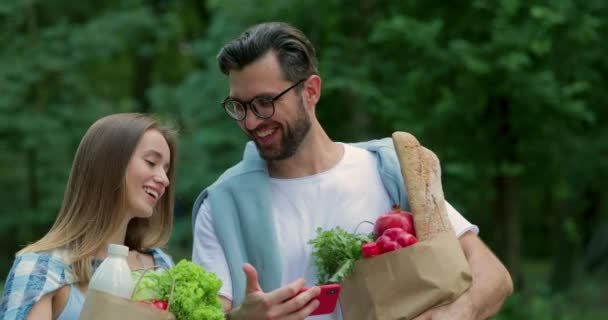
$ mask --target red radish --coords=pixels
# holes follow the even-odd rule
[[[394,250],[396,249],[391,249],[395,246],[390,242],[394,242],[397,246],[397,250],[399,248],[404,248],[416,243],[417,239],[412,235],[400,228],[394,227],[385,230],[383,234],[378,238],[377,243],[379,247],[381,253]]]
[[[154,299],[152,299],[148,301],[144,300],[141,300],[137,301],[137,302],[150,307],[162,310],[166,310],[168,309],[168,305],[167,301],[158,300]]]
[[[365,258],[370,258],[376,256],[380,254],[379,246],[374,242],[370,242],[362,245],[361,248],[362,256]]]
[[[165,310],[167,310],[168,305],[167,301],[164,301],[153,299],[152,298],[151,303],[152,305],[158,309]]]
[[[385,235],[379,236],[376,242],[378,246],[380,253],[381,254],[399,249],[401,247],[398,243],[394,241],[389,237]]]
[[[408,233],[404,233],[399,235],[393,240],[395,241],[403,248],[407,247],[416,243],[417,243],[417,241],[416,237]]]

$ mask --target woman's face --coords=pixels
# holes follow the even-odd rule
[[[145,218],[150,217],[153,213],[153,209],[163,195],[170,182],[167,175],[171,159],[170,149],[165,139],[159,131],[155,129],[151,129],[145,132],[135,149],[127,167],[126,177],[127,193],[127,217],[132,218],[136,217]]]

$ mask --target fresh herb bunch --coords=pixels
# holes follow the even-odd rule
[[[308,242],[313,245],[313,256],[315,259],[315,264],[317,268],[318,280],[318,285],[342,282],[345,277],[352,273],[355,261],[361,259],[361,245],[372,241],[372,236],[368,235],[356,234],[350,233],[339,227],[325,231],[320,228],[316,229],[317,237]]]

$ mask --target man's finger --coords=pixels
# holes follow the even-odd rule
[[[243,267],[243,270],[245,274],[247,280],[246,289],[246,294],[255,292],[262,291],[262,290],[258,282],[258,275],[256,270],[251,264],[247,263],[245,263]]]
[[[306,306],[300,309],[296,312],[287,317],[286,320],[297,319],[302,319],[306,318],[320,305],[320,301],[316,299],[311,300]]]
[[[316,297],[320,294],[320,288],[315,286],[304,292],[288,300],[279,307],[284,313],[289,314],[296,312],[296,314],[301,314],[301,309],[306,309],[305,307],[309,306],[311,302],[316,301]],[[305,317],[309,315],[310,312],[315,311],[312,309],[309,313],[304,315]]]
[[[268,300],[273,303],[278,304],[282,303],[292,298],[297,295],[300,290],[304,287],[305,282],[303,279],[299,279],[283,287],[280,288],[268,293]]]

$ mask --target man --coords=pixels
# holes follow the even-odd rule
[[[323,129],[315,115],[315,109],[321,94],[321,83],[313,45],[300,31],[285,23],[266,23],[254,26],[221,49],[218,58],[220,69],[229,77],[230,93],[222,103],[226,112],[252,141],[247,144],[242,161],[227,171],[211,186],[202,192],[193,208],[194,235],[193,260],[218,275],[224,283],[219,296],[230,319],[304,319],[320,304],[315,298],[320,292],[318,286],[296,296],[301,287],[314,285],[316,278],[309,240],[315,237],[315,228],[331,229],[338,226],[352,231],[359,222],[376,218],[390,210],[392,203],[408,206],[403,184],[391,139],[386,139],[351,145],[333,142]],[[511,279],[505,268],[477,236],[478,230],[447,203],[450,219],[472,270],[473,286],[453,303],[424,312],[416,319],[485,319],[496,313],[512,289]],[[318,317],[318,319],[342,319],[338,308],[333,314]]]

